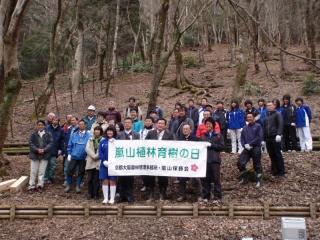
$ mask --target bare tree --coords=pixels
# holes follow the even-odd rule
[[[74,58],[73,69],[71,82],[72,88],[73,93],[77,93],[80,87],[80,83],[83,79],[83,68],[84,62],[83,64],[84,59],[83,54],[84,48],[83,50],[84,40],[84,32],[83,15],[81,7],[79,0],[76,0],[76,20],[78,35],[77,45]]]
[[[1,0],[0,3],[0,152],[1,156],[0,161],[0,165],[2,165],[3,161],[2,149],[7,135],[7,127],[16,101],[21,88],[21,78],[19,70],[18,58],[17,53],[18,49],[19,35],[22,21],[27,7],[30,1],[28,0]]]

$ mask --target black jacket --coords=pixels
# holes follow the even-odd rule
[[[221,161],[220,152],[224,150],[224,143],[223,136],[219,133],[215,133],[214,131],[210,137],[210,134],[208,132],[202,137],[202,141],[205,141],[211,143],[211,146],[208,147],[207,157],[207,164],[210,163],[214,163],[221,164]]]
[[[227,129],[228,124],[227,121],[227,113],[228,113],[226,109],[218,109],[214,111],[213,115],[213,119],[218,121],[219,125],[220,123],[220,128],[223,130]]]
[[[283,124],[286,126],[292,125],[291,124],[296,122],[296,107],[294,105],[290,104],[286,105],[284,105],[281,107],[281,111],[283,119]]]
[[[120,132],[117,138],[117,139],[122,140],[130,140],[130,136],[124,131]],[[133,131],[131,131],[132,139],[133,140],[139,140],[140,138],[140,134]]]
[[[188,137],[182,136],[181,136],[177,139],[180,141],[198,141],[199,139],[197,137],[190,134]]]
[[[29,154],[30,159],[35,160],[39,160],[43,159],[45,160],[49,160],[51,156],[51,150],[53,146],[53,140],[52,136],[49,132],[45,131],[45,133],[42,138],[43,142],[41,145],[41,139],[39,135],[37,130],[36,132],[32,133],[29,140],[30,153]],[[42,155],[38,154],[38,149],[44,149],[44,154]]]
[[[157,130],[152,130],[150,131],[149,131],[145,139],[148,140],[158,140],[158,135]],[[174,137],[172,133],[171,133],[167,130],[166,129],[162,138],[162,140],[174,140]]]
[[[275,110],[276,111],[271,112],[267,112],[266,117],[264,124],[264,136],[265,140],[273,139],[278,135],[282,135],[283,126],[283,122],[281,114]]]

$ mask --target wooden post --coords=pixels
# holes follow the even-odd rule
[[[270,208],[269,203],[265,202],[264,205],[264,219],[269,219],[270,217],[270,211],[269,206]]]
[[[71,102],[72,110],[74,108],[73,105],[73,95],[71,83],[71,79],[69,76],[69,86],[70,92],[71,96],[70,94],[71,98]]]
[[[314,203],[310,203],[309,208],[310,206],[310,216],[312,219],[316,219],[317,218],[316,211],[316,204]]]
[[[53,215],[53,205],[51,205],[53,204],[49,205],[48,210],[48,218],[51,219],[52,219]]]
[[[39,121],[37,109],[35,96],[34,91],[33,85],[31,85],[32,93],[33,97],[34,107],[37,121],[38,119]]]
[[[15,137],[13,136],[13,122],[12,122],[12,118],[10,119],[10,131],[11,131],[11,138]],[[13,116],[12,116],[13,117]]]
[[[229,217],[233,218],[234,216],[234,205],[235,204],[231,203],[229,205]]]
[[[88,205],[86,205],[88,204],[84,205],[84,213],[85,217],[89,217],[90,215],[90,210]]]
[[[157,217],[161,217],[162,213],[162,207],[163,206],[159,205],[157,207]]]
[[[55,78],[52,82],[53,86],[53,90],[55,102],[56,108],[58,115],[59,117],[60,115],[58,105],[56,93],[55,86]]]
[[[118,212],[117,216],[119,217],[123,217],[123,206],[118,206]]]
[[[85,100],[85,93],[84,86],[84,82],[83,73],[81,76],[82,82],[81,80],[82,88],[82,92],[83,100]]]
[[[11,205],[10,210],[10,221],[13,221],[15,218],[15,214],[16,206],[15,205]]]
[[[195,218],[199,216],[198,205],[196,202],[194,205],[193,203],[193,217]]]
[[[95,76],[93,71],[92,82],[92,86],[93,90],[92,88],[93,94],[93,100],[94,100],[95,93],[94,95],[95,91]],[[93,103],[94,103],[95,102],[93,102]]]

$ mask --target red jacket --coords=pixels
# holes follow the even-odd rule
[[[202,138],[205,134],[207,131],[207,129],[204,123],[201,123],[198,127],[196,132],[196,136],[199,138]],[[214,130],[216,133],[220,133],[221,132],[220,125],[217,123],[215,123]]]

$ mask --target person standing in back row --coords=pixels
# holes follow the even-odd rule
[[[291,99],[290,95],[284,95],[283,98],[283,104],[281,108],[281,111],[283,119],[283,129],[284,147],[283,151],[289,151],[287,152],[295,151],[297,150],[297,146],[296,127],[296,107],[292,104],[291,103]]]
[[[276,106],[274,102],[270,101],[267,104],[267,110],[268,110],[265,122],[264,123],[264,136],[266,143],[267,150],[271,160],[271,172],[272,176],[277,177],[285,177],[285,170],[284,161],[281,150],[281,142],[282,138],[281,136],[283,129],[283,122],[282,118],[281,113],[276,110]]]
[[[301,97],[297,97],[295,101],[297,105],[296,114],[296,125],[300,143],[301,151],[302,152],[306,151],[308,152],[312,151],[313,145],[312,137],[311,135],[310,126],[312,118],[312,114],[311,110],[309,106],[305,105],[303,100]]]
[[[229,112],[228,113],[227,117],[228,127],[228,132],[230,132],[231,141],[232,145],[232,149],[231,153],[235,154],[236,152],[237,154],[237,144],[238,146],[238,151],[239,155],[241,153],[243,149],[241,143],[241,133],[242,129],[245,125],[245,115],[244,111],[240,109],[238,101],[234,100],[231,103],[231,107]]]

